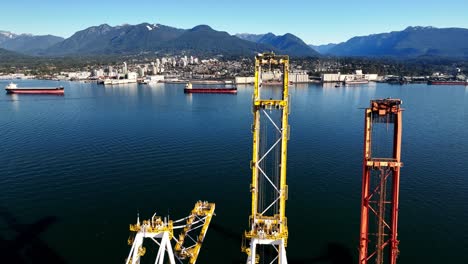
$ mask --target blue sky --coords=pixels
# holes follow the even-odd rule
[[[409,26],[459,27],[468,28],[468,0],[423,1],[417,0],[378,0],[334,1],[294,0],[284,1],[242,0],[229,1],[219,0],[168,0],[164,1],[154,0],[121,1],[91,0],[58,1],[54,0],[6,0],[1,4],[0,29],[17,33],[48,34],[69,37],[75,32],[91,26],[107,23],[112,26],[123,24],[136,24],[144,22],[157,23],[182,28],[191,28],[196,25],[207,24],[217,30],[227,31],[232,34],[239,33],[264,33],[271,32],[275,34],[293,33],[309,44],[321,44],[341,42],[355,36],[401,30]]]

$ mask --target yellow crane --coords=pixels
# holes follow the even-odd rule
[[[252,264],[258,263],[261,259],[265,263],[287,264],[286,250],[288,234],[287,221],[285,210],[288,193],[286,182],[287,142],[289,138],[289,127],[288,123],[289,107],[288,81],[289,65],[289,57],[285,55],[276,55],[272,53],[265,53],[255,56],[255,80],[253,98],[253,123],[252,127],[253,139],[253,157],[251,162],[252,176],[252,182],[250,188],[252,198],[250,222],[250,229],[244,233],[244,242],[241,249],[248,254],[247,263]],[[250,245],[245,244],[250,239]],[[274,247],[269,249],[265,247]]]
[[[130,224],[130,230],[133,234],[127,243],[132,246],[125,264],[139,264],[141,257],[145,255],[146,251],[142,241],[146,238],[153,240],[159,247],[155,262],[157,264],[161,264],[165,263],[166,252],[169,264],[175,264],[176,260],[180,263],[184,263],[195,264],[202,244],[206,235],[209,225],[214,214],[215,204],[204,201],[198,201],[195,205],[189,216],[178,220],[173,221],[166,218],[163,219],[155,214],[151,219],[140,221],[138,216],[136,224]],[[182,229],[178,239],[175,238],[174,233],[178,229]],[[175,240],[175,246],[173,251],[171,241]]]

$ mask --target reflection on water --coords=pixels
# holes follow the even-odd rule
[[[238,90],[241,89],[245,89],[253,87],[253,85],[241,84],[237,84],[236,86]]]
[[[192,106],[193,102],[193,94],[191,93],[186,93],[185,95],[186,101],[188,105]]]
[[[138,84],[136,83],[132,83],[128,84],[108,85],[104,85],[104,87],[109,95],[113,94],[117,95],[132,96],[137,95],[138,91]]]
[[[18,94],[10,94],[9,96],[11,97],[13,109],[17,111],[18,109],[19,111],[20,101],[19,103],[19,98]]]
[[[281,85],[262,85],[259,90],[259,99],[281,100],[283,96],[282,90],[283,92],[282,87]]]
[[[322,86],[325,89],[338,88],[342,86],[345,86],[340,82],[325,82],[327,83],[323,83]]]
[[[376,86],[367,84],[362,84],[360,85],[352,85],[350,86],[346,85],[345,87],[345,91],[348,93],[352,93],[354,96],[354,98],[356,101],[363,97],[369,98],[370,97],[374,97],[376,89],[375,91]]]
[[[309,85],[308,83],[298,83],[294,84],[290,84],[289,87],[289,88],[293,88],[294,90],[294,88],[301,89],[306,89],[310,86]]]
[[[151,84],[141,85],[139,87],[143,92],[145,96],[157,96],[164,97],[166,92],[165,85],[166,84],[160,83],[149,83]]]

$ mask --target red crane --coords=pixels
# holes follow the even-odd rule
[[[392,264],[396,264],[396,260],[399,253],[397,236],[400,172],[402,164],[400,160],[401,154],[402,122],[402,110],[400,106],[402,102],[400,99],[379,99],[377,100],[371,100],[371,106],[365,110],[364,156],[363,167],[360,237],[359,258],[359,264],[366,264],[372,261],[378,264],[388,263]],[[387,157],[376,157],[381,153],[373,153],[376,143],[373,137],[377,137],[374,125],[379,123],[383,123],[387,125],[387,131],[393,130],[391,152]],[[388,128],[393,124],[393,129]]]

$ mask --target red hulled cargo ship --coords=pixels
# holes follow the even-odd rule
[[[64,88],[63,86],[57,87],[27,87],[21,88],[17,87],[17,85],[13,83],[8,84],[5,89],[7,93],[12,94],[50,94],[63,95],[64,93]]]
[[[207,87],[197,87],[193,88],[191,83],[187,83],[185,88],[184,89],[184,93],[212,93],[231,94],[237,94],[237,89],[236,87],[228,88]]]
[[[427,84],[432,85],[463,85],[468,86],[468,82],[464,81],[442,81],[432,80],[427,82],[429,83]]]

